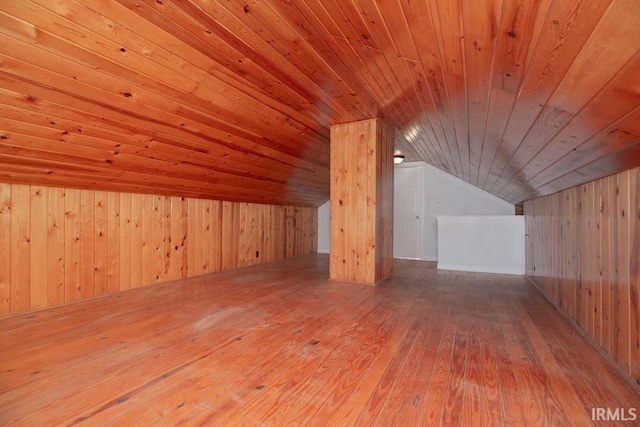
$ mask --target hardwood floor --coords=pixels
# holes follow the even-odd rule
[[[0,320],[0,425],[339,425],[422,426],[453,425],[565,426],[613,425],[607,421],[592,422],[592,408],[624,408],[626,417],[640,409],[640,394],[554,309],[532,284],[522,277],[439,271],[430,263],[396,260],[393,275],[375,287],[328,281],[328,256],[315,255],[148,287]]]

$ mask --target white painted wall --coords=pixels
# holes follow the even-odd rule
[[[424,164],[425,170],[425,228],[422,260],[438,261],[438,239],[437,216],[454,215],[515,215],[515,206],[485,191],[428,164]]]
[[[418,165],[423,168],[424,184],[424,231],[421,260],[437,261],[438,255],[438,234],[436,216],[443,215],[514,215],[515,207],[511,204],[445,172],[423,162],[411,162],[395,166],[396,177],[403,172],[403,168],[414,168]],[[330,247],[330,203],[326,202],[318,209],[318,253],[329,253]]]
[[[524,216],[441,216],[437,217],[438,229],[438,269],[523,275],[525,271],[525,229]]]
[[[403,165],[395,168],[394,183],[394,213],[393,236],[393,258],[421,259],[423,253],[424,229],[424,166],[420,163],[408,163],[408,166]]]
[[[318,209],[318,253],[329,253],[330,249],[330,200],[321,205]]]

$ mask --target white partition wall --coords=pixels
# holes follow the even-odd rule
[[[438,233],[436,217],[441,216],[468,215],[503,215],[514,216],[515,210],[513,205],[462,180],[423,162],[408,162],[395,166],[394,191],[394,203],[396,211],[394,215],[394,257],[417,258],[428,261],[438,261]],[[318,253],[329,253],[330,219],[330,201],[318,208]],[[415,211],[414,217],[418,220],[415,225],[410,223],[408,213]],[[415,227],[412,240],[407,238],[409,227]],[[412,202],[419,203],[418,209],[408,209]]]
[[[318,209],[318,244],[317,249],[318,253],[330,253],[330,201],[328,201],[322,205]]]
[[[438,232],[438,269],[523,275],[525,271],[525,235],[524,216],[441,216],[437,216]]]
[[[422,259],[436,262],[439,258],[437,220],[437,216],[454,216],[461,215],[472,216],[497,215],[515,215],[515,206],[458,178],[430,165],[425,165],[425,217],[424,252]]]

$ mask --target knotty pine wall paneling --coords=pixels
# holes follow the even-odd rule
[[[39,214],[41,212],[46,212],[48,202],[46,189],[38,186],[32,186],[30,189],[30,234],[35,237],[29,241],[29,245],[30,251],[29,256],[31,261],[29,277],[30,287],[29,291],[30,299],[30,306],[34,308],[46,307],[48,299],[48,279],[47,275],[48,269],[48,261],[47,257],[41,255],[47,253],[47,244],[46,239],[39,239],[34,236],[47,235],[47,224],[48,220],[46,216]]]
[[[94,275],[94,291],[96,296],[103,295],[108,293],[108,213],[108,193],[104,191],[95,191],[95,198],[94,202],[95,210],[95,215],[94,220],[95,228],[94,232],[95,238]],[[142,268],[150,269],[150,263],[146,263]],[[151,219],[150,217],[147,224],[151,225]],[[153,283],[149,279],[146,283]],[[149,259],[148,255],[145,259]]]
[[[635,380],[640,382],[640,167],[544,197],[525,202],[524,206],[527,228],[527,274],[551,300],[581,328]]]
[[[390,274],[393,268],[393,224],[394,196],[393,192],[394,188],[394,165],[393,161],[394,149],[394,140],[393,133],[381,123],[377,122],[379,136],[376,141],[376,152],[378,153],[376,159],[376,168],[378,181],[376,187],[376,222],[378,230],[375,244],[377,249],[375,253],[376,280],[383,278]]]
[[[10,211],[11,215],[10,244],[9,250],[10,258],[8,263],[10,270],[11,295],[12,309],[19,311],[23,311],[28,309],[30,305],[30,270],[29,261],[30,257],[29,248],[30,238],[29,217],[30,215],[29,204],[30,191],[29,186],[19,185],[12,194],[15,204]]]
[[[331,242],[330,279],[358,283],[374,284],[388,275],[392,269],[393,187],[393,132],[377,119],[356,122],[331,126]]]
[[[317,250],[317,208],[268,205],[163,196],[0,183],[0,316],[22,313],[138,287],[229,269],[313,253]]]
[[[65,299],[65,271],[64,266],[65,260],[64,253],[65,231],[64,223],[65,219],[65,204],[64,189],[60,188],[47,188],[48,193],[47,209],[48,223],[47,246],[46,259],[48,260],[47,271],[48,282],[47,287],[48,292],[47,306],[52,306],[64,303]],[[100,261],[99,265],[106,261],[106,285],[108,290],[108,264],[109,260],[107,252],[107,258]],[[1,188],[5,188],[9,195],[11,186],[6,185],[0,185]],[[109,236],[108,227],[105,236]],[[10,215],[6,215],[8,220]]]

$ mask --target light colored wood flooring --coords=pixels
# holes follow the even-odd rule
[[[524,277],[439,271],[429,262],[395,260],[393,275],[375,287],[328,281],[328,256],[315,255],[138,289],[24,315],[0,319],[0,425],[196,425],[485,426],[612,425],[592,420],[592,408],[640,408],[640,391],[623,377],[572,327]]]

